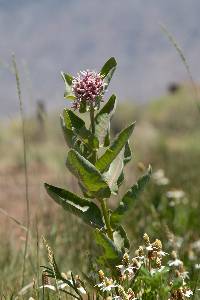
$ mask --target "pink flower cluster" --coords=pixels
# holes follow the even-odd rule
[[[80,104],[86,102],[87,105],[93,104],[94,108],[98,103],[99,101],[99,97],[101,97],[104,91],[104,88],[105,84],[104,84],[102,76],[94,71],[87,70],[85,71],[81,71],[78,75],[78,76],[73,78],[72,85],[72,90],[76,98],[74,102],[73,106],[75,109],[80,108]]]

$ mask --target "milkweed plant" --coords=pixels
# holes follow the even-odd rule
[[[126,191],[116,208],[112,211],[108,206],[108,200],[113,195],[117,195],[120,187],[125,180],[124,169],[127,164],[131,160],[132,154],[129,144],[129,140],[136,124],[134,122],[120,132],[115,138],[111,140],[110,133],[110,121],[115,111],[116,105],[116,96],[112,95],[107,102],[104,97],[117,65],[116,60],[112,57],[107,61],[99,72],[88,70],[80,72],[76,78],[67,73],[61,72],[65,85],[64,97],[72,101],[72,109],[64,109],[61,119],[61,125],[67,145],[69,149],[66,161],[66,168],[77,178],[77,182],[82,192],[82,196],[75,194],[68,190],[45,183],[46,190],[50,197],[67,211],[75,215],[93,229],[96,244],[102,249],[102,255],[94,258],[98,267],[97,271],[90,274],[75,275],[59,269],[52,250],[45,241],[48,252],[49,266],[44,267],[42,289],[49,289],[51,293],[63,293],[75,299],[114,299],[118,300],[151,299],[186,299],[194,297],[194,293],[187,285],[188,274],[185,270],[183,263],[176,252],[165,253],[160,240],[151,241],[149,236],[144,232],[143,242],[132,257],[129,252],[130,244],[126,232],[122,225],[122,221],[150,179],[151,175],[151,166],[147,169],[144,175]],[[79,116],[89,114],[90,123],[87,128],[85,121]]]

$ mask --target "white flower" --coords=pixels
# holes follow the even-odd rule
[[[178,237],[178,235],[175,240],[176,245],[179,249],[181,247],[184,239],[182,237]]]
[[[112,289],[117,287],[118,286],[114,284],[110,284],[110,285],[105,286],[100,289],[104,292],[107,291],[111,291]]]
[[[165,267],[166,266],[162,266],[158,269],[151,269],[150,273],[153,277],[154,274],[162,272]]]
[[[171,199],[175,199],[179,200],[183,198],[185,195],[184,191],[180,190],[170,190],[172,191],[168,191],[166,194],[167,198]]]
[[[145,256],[138,256],[134,257],[141,263],[139,264],[143,264],[145,259]]]
[[[118,285],[117,286],[116,282],[114,282],[107,280],[108,281],[104,281],[96,285],[96,286],[100,288],[100,290],[104,292],[107,291],[111,291],[112,289],[117,287]]]
[[[193,295],[193,293],[191,290],[187,290],[184,294],[184,296],[187,298],[191,298],[189,297]]]
[[[145,247],[147,251],[153,251],[154,250],[151,244]]]
[[[158,255],[163,256],[163,257],[169,255],[169,254],[163,251],[158,251]]]
[[[177,259],[171,260],[169,261],[168,264],[171,268],[171,266],[177,267],[183,264],[184,263],[180,260],[176,258]]]
[[[170,199],[169,206],[171,207],[175,207],[176,204],[179,204],[174,201],[175,200]]]
[[[200,264],[195,264],[195,269],[199,270],[200,268]]]
[[[183,279],[189,279],[189,274],[188,276],[189,272],[185,271],[186,272],[181,272],[180,275]]]
[[[133,272],[134,267],[130,266],[127,266],[127,267],[123,265],[117,265],[119,266],[115,266],[120,270],[122,276],[123,275],[126,273],[128,273],[130,275],[134,274],[134,270]]]
[[[192,244],[192,248],[200,252],[200,240],[198,240],[193,243]]]
[[[164,170],[161,169],[157,170],[157,171],[153,173],[152,177],[156,184],[161,186],[169,184],[169,179],[165,177]]]

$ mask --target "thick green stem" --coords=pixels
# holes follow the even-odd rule
[[[95,134],[95,128],[94,113],[94,108],[92,104],[90,106],[90,117],[91,125],[92,133]]]
[[[90,106],[90,116],[91,126],[92,134],[95,135],[95,125],[94,112],[94,108],[92,103]],[[92,157],[92,163],[95,164],[97,159],[97,154],[96,150],[93,150]]]
[[[113,236],[112,229],[110,223],[110,218],[109,213],[107,208],[107,204],[105,199],[102,199],[101,202],[101,206],[104,219],[106,227],[108,237],[113,240]]]

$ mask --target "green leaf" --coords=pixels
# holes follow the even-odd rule
[[[64,98],[67,98],[65,99],[69,98],[71,100],[77,99],[76,98],[73,93],[72,90],[72,84],[73,76],[71,76],[71,75],[67,73],[61,72],[61,75],[64,81],[65,85],[65,89]]]
[[[132,152],[130,148],[129,141],[125,144],[124,157],[124,164],[126,165],[132,158]]]
[[[100,146],[108,146],[110,142],[109,141],[110,121],[111,118],[115,110],[116,104],[116,96],[114,95],[112,95],[109,100],[108,100],[104,106],[96,116],[95,119],[95,134],[99,140]]]
[[[104,225],[100,209],[98,208],[96,204],[78,196],[68,191],[61,188],[50,185],[46,183],[45,182],[45,187],[47,191],[47,192],[51,197],[53,199],[67,211],[81,218],[87,224],[96,228],[100,228],[104,227]]]
[[[88,106],[87,106],[86,102],[81,102],[80,105],[79,111],[80,113],[84,113],[88,110]]]
[[[120,186],[124,180],[124,175],[123,170],[125,165],[131,160],[132,154],[131,150],[129,146],[129,142],[127,142],[121,151],[113,161],[110,165],[109,169],[104,175],[112,193],[115,194],[117,193]]]
[[[63,112],[63,116],[65,123],[66,127],[69,129],[74,129],[74,128],[78,130],[79,130],[83,127],[85,126],[85,122],[72,111],[68,109],[64,109]]]
[[[113,233],[114,244],[116,245],[117,249],[123,252],[125,252],[125,248],[128,249],[130,248],[130,245],[126,232],[122,226],[121,225],[116,227]]]
[[[124,167],[131,159],[132,157],[132,152],[129,145],[129,140],[125,145],[124,149],[124,153],[123,164],[124,164],[123,169]],[[119,190],[120,185],[123,183],[124,179],[124,170],[122,170],[122,171],[117,181],[117,184]]]
[[[89,195],[91,197],[98,198],[96,199],[103,198],[109,198],[111,193],[109,187],[102,174],[95,168],[96,167],[83,157],[77,152],[71,149],[68,153],[66,164],[70,171],[75,175]]]
[[[77,136],[78,135],[73,132],[74,128],[76,128],[80,130],[85,124],[86,123],[82,120],[71,111],[67,109],[64,109],[63,114],[63,116],[61,116],[61,125],[64,135],[66,142],[69,148],[75,148],[79,153],[80,151],[80,141],[78,141]]]
[[[122,131],[120,133],[117,137],[112,143],[111,145],[106,151],[97,161],[95,165],[98,170],[102,173],[109,169],[109,167],[112,162],[117,156],[125,145],[130,137],[133,131],[135,124],[136,123],[132,123],[131,125],[126,128]]]
[[[116,68],[117,64],[117,63],[114,57],[111,57],[104,65],[101,70],[100,73],[103,76],[104,80],[104,81],[107,85],[105,89],[107,88],[111,80]]]
[[[151,174],[152,171],[150,165],[147,172],[147,173],[140,178],[137,183],[133,185],[133,187],[129,189],[122,199],[118,207],[115,211],[112,212],[111,217],[111,224],[115,226],[117,224],[121,223],[122,220],[126,212],[131,209],[131,208],[135,202],[139,195],[143,190],[147,183],[149,182]]]
[[[75,138],[76,138],[72,130],[68,128],[67,127],[63,117],[61,116],[60,115],[61,128],[62,128],[65,140],[69,148],[73,148],[72,147],[74,148],[74,143],[76,142]]]
[[[110,165],[109,169],[104,175],[112,193],[115,194],[117,193],[118,189],[118,180],[120,176],[122,173],[124,165],[124,147],[121,151],[113,161]]]
[[[104,252],[104,253],[102,257],[105,262],[105,264],[110,266],[113,267],[114,267],[121,262],[122,258],[122,253],[116,246],[112,240],[107,237],[104,233],[97,229],[95,231],[95,239],[98,245],[99,245],[103,248]]]
[[[74,131],[80,139],[90,150],[94,150],[95,148],[95,150],[99,148],[99,142],[96,136],[94,136],[85,126],[83,127],[79,130],[80,131],[74,130]]]
[[[92,134],[85,126],[85,122],[72,111],[68,109],[64,109],[63,114],[64,122],[66,129],[64,127],[63,129],[65,136],[66,134],[66,139],[68,143],[68,146],[70,143],[70,147],[74,146],[74,145],[77,140],[78,139],[87,146],[90,150],[97,149],[98,149],[99,145],[99,143],[97,137]]]

